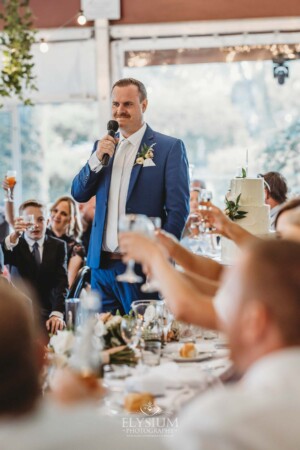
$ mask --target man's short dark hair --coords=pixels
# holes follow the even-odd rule
[[[112,90],[112,92],[115,87],[124,87],[132,85],[136,86],[138,89],[140,98],[140,102],[141,102],[146,99],[147,99],[147,93],[145,85],[141,82],[140,81],[133,78],[123,78],[125,79],[121,79],[114,83]]]
[[[286,180],[283,175],[278,172],[271,171],[261,175],[265,181],[266,182],[265,186],[268,191],[269,191],[270,195],[274,200],[280,204],[286,201],[287,199],[287,195],[288,189]]]
[[[39,201],[38,201],[34,199],[29,199],[31,200],[27,200],[22,203],[19,208],[19,214],[21,215],[27,207],[34,207],[39,208],[43,210],[46,210],[46,208],[44,204]]]

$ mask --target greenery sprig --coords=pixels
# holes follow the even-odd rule
[[[0,36],[0,46],[3,56],[3,66],[0,77],[0,97],[11,97],[15,96],[26,105],[33,105],[32,101],[24,96],[24,91],[38,90],[35,83],[36,78],[33,74],[34,63],[33,62],[33,56],[31,52],[31,47],[35,40],[36,30],[32,29],[32,13],[29,7],[29,0],[3,0],[4,8],[3,13],[0,13],[0,18],[3,22],[3,31]],[[4,105],[0,102],[0,108]]]
[[[226,215],[233,221],[238,220],[245,218],[248,213],[249,212],[238,209],[240,208],[239,202],[241,197],[241,194],[239,194],[235,202],[233,200],[229,200],[225,197],[226,208],[225,211]]]
[[[241,172],[242,170],[242,175],[240,176],[235,177],[237,178],[246,178],[247,177],[247,173],[246,169],[242,167]]]

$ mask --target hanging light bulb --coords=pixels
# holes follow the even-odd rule
[[[78,24],[82,26],[86,24],[87,20],[83,12],[83,10],[80,10],[78,14],[77,20]]]
[[[40,51],[43,53],[47,53],[49,49],[49,45],[48,44],[45,40],[45,39],[42,38],[40,41]]]

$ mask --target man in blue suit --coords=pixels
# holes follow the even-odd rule
[[[140,284],[118,283],[115,277],[125,270],[118,248],[118,220],[122,214],[142,214],[152,217],[160,217],[163,229],[180,238],[188,215],[189,207],[189,187],[188,164],[185,147],[181,140],[155,132],[144,122],[143,115],[146,110],[148,102],[145,86],[138,80],[127,78],[115,83],[112,89],[112,117],[119,123],[119,134],[117,138],[107,135],[95,143],[91,157],[72,182],[72,195],[79,202],[85,202],[96,194],[96,210],[92,229],[87,262],[92,269],[91,286],[101,293],[103,311],[114,311],[118,309],[127,313],[133,300],[150,297],[140,292]],[[109,155],[110,160],[107,166],[100,164],[105,154]]]

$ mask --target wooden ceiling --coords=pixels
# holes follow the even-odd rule
[[[144,24],[149,23],[216,20],[276,17],[291,17],[300,16],[300,0],[294,0],[277,1],[271,0],[153,0],[149,1],[145,0],[121,0],[121,12],[122,16],[121,20],[116,21],[112,21],[112,24]],[[76,23],[76,15],[80,9],[80,0],[30,0],[30,4],[35,17],[35,27],[40,28],[56,28],[64,25],[69,21],[68,26],[74,26]]]

